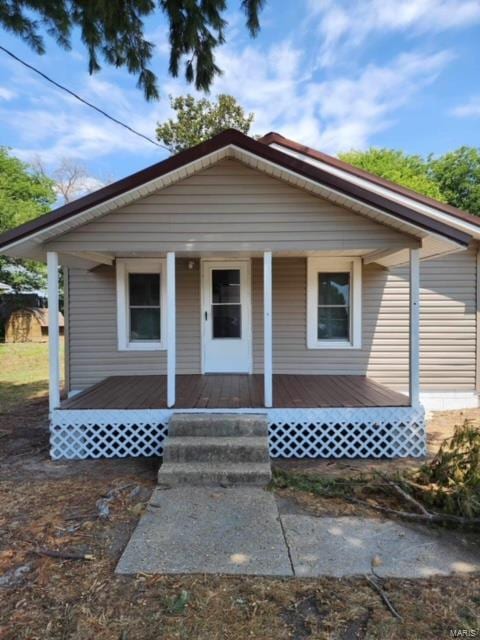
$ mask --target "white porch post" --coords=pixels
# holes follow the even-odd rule
[[[172,408],[175,404],[175,387],[176,365],[176,308],[175,285],[175,252],[168,252],[166,265],[167,307],[167,406]]]
[[[273,400],[272,395],[272,252],[264,252],[263,266],[264,274],[264,367],[264,403],[265,407],[272,407]]]
[[[55,252],[47,252],[48,297],[48,331],[49,353],[49,408],[51,412],[60,405],[60,359],[59,338],[59,291],[58,254]]]
[[[409,359],[409,396],[411,406],[419,406],[419,400],[419,327],[420,305],[419,301],[420,283],[420,250],[418,248],[409,250],[410,276],[409,304],[410,310],[409,344],[410,348]]]

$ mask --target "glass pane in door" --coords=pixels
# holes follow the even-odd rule
[[[237,339],[241,338],[240,269],[214,269],[212,272],[212,303],[211,307],[212,319],[212,338],[217,339],[228,338],[233,339]]]
[[[212,312],[213,316],[212,329],[212,338],[241,338],[241,307],[239,304],[231,305],[213,305]]]
[[[214,269],[212,272],[212,303],[240,303],[240,269]]]

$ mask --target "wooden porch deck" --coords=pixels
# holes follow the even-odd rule
[[[409,406],[408,396],[393,391],[365,376],[333,375],[299,375],[273,374],[273,407],[278,408],[380,407]],[[176,409],[214,409],[263,408],[263,375],[220,374],[198,375],[176,375]],[[167,379],[165,375],[146,376],[117,376],[108,378],[61,403],[60,409],[166,409]]]

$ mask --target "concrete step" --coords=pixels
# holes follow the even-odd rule
[[[267,417],[262,414],[190,414],[174,414],[169,422],[169,437],[200,437],[209,436],[213,437],[258,436],[263,436],[267,437],[268,431],[268,424]]]
[[[169,436],[166,442],[163,458],[164,462],[217,462],[232,463],[269,462],[268,440],[263,436],[215,437]]]
[[[158,479],[159,484],[171,487],[185,485],[197,486],[201,485],[220,486],[237,485],[264,486],[271,480],[271,469],[269,463],[244,463],[213,464],[208,462],[186,463],[180,463],[164,462],[160,468]]]

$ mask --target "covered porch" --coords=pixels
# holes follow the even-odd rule
[[[349,408],[374,407],[402,407],[410,405],[408,397],[390,389],[366,376],[334,375],[303,375],[273,374],[273,408],[322,408],[345,407]],[[264,407],[264,380],[261,374],[188,374],[176,376],[176,409],[251,409]],[[94,385],[72,398],[62,401],[60,409],[103,409],[133,410],[138,409],[167,409],[167,375],[150,376],[112,376]]]
[[[156,341],[129,340],[133,334],[132,314],[138,310],[128,302],[128,273],[123,258],[105,260],[95,281],[113,272],[116,285],[118,346],[109,343],[108,351],[99,343],[109,364],[103,367],[101,350],[98,354],[80,339],[74,343],[76,357],[88,378],[90,366],[103,373],[92,381],[82,382],[80,394],[73,386],[68,400],[60,402],[58,327],[53,316],[50,329],[50,409],[155,408],[183,409],[204,408],[238,408],[419,407],[419,248],[410,248],[407,252],[407,295],[397,301],[408,314],[402,329],[407,338],[407,363],[392,362],[392,371],[402,368],[409,395],[402,395],[369,376],[368,365],[373,341],[364,339],[364,333],[374,331],[382,301],[383,280],[368,286],[376,290],[374,303],[369,290],[364,292],[369,305],[364,304],[362,265],[368,265],[367,257],[274,257],[269,250],[261,255],[219,259],[203,258],[192,260],[171,252],[156,260],[136,258],[132,270],[146,273],[146,278],[159,278],[153,271],[161,269],[161,302],[154,310],[162,321]],[[332,326],[346,331],[342,338],[318,339],[323,312],[342,310],[347,301],[346,322]],[[317,308],[317,295],[321,273],[322,269],[329,286],[342,290],[342,304]],[[52,309],[58,308],[58,253],[48,252],[49,304]],[[215,280],[220,280],[224,299],[218,303],[214,300]],[[112,323],[104,328],[112,339],[116,328]],[[274,260],[277,266],[275,287],[273,273]],[[384,359],[376,370],[385,369]],[[119,363],[117,376],[114,363],[116,359]],[[377,351],[385,349],[379,340]],[[291,262],[294,276],[288,275]],[[84,330],[77,322],[77,331]]]
[[[291,288],[283,284],[293,258],[265,252],[253,256],[203,257],[197,262],[170,251],[160,258],[160,336],[153,351],[150,344],[131,342],[132,324],[128,325],[128,294],[133,295],[126,283],[137,282],[136,273],[147,273],[146,282],[152,275],[151,257],[140,266],[133,264],[135,278],[128,277],[131,260],[118,257],[96,273],[115,275],[117,318],[125,320],[117,325],[117,349],[106,352],[107,363],[128,354],[129,362],[155,362],[145,374],[118,368],[119,375],[104,375],[67,399],[61,401],[58,371],[58,332],[54,326],[50,334],[50,390],[52,455],[53,459],[153,455],[161,455],[173,413],[257,413],[267,416],[271,457],[376,457],[421,456],[424,452],[424,413],[419,400],[419,248],[411,247],[406,251],[408,292],[401,302],[407,314],[407,361],[405,370],[409,393],[402,394],[361,372],[367,367],[352,364],[364,354],[363,364],[369,361],[370,346],[361,321],[376,322],[378,311],[375,304],[362,312],[365,256],[329,257],[303,255],[300,276],[294,274]],[[345,336],[318,344],[321,312],[317,308],[316,292],[322,281],[321,272],[346,296],[350,321],[343,325]],[[51,308],[58,302],[57,253],[48,252]],[[87,374],[93,361],[99,370],[103,369],[102,353],[85,355],[80,345],[75,356],[88,363]],[[279,350],[297,371],[290,373],[276,371]],[[194,354],[201,355],[191,374],[181,369],[194,361]],[[106,330],[110,338],[116,328],[110,323]],[[185,294],[185,282],[197,284]],[[214,299],[215,287],[220,287],[219,302]],[[194,345],[186,353],[184,344]]]

